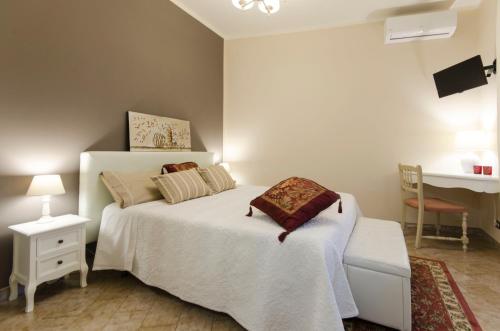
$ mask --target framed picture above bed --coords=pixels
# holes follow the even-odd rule
[[[130,151],[157,151],[161,152],[168,151],[191,151],[190,122],[171,118],[140,113],[129,111],[128,113],[129,133]]]

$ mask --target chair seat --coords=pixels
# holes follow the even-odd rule
[[[462,213],[467,211],[466,207],[461,205],[435,198],[424,198],[424,210],[432,212],[451,213]],[[410,198],[405,200],[405,204],[413,208],[418,208],[418,198]]]

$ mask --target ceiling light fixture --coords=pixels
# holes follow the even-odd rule
[[[233,5],[237,8],[241,10],[248,10],[254,7],[256,2],[260,11],[269,15],[273,14],[279,11],[280,7],[280,0],[232,0]]]

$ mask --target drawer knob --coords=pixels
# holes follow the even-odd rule
[[[64,262],[61,260],[59,260],[57,261],[58,265],[60,265]]]
[[[59,239],[58,242],[58,244],[61,244],[65,241],[63,239]]]

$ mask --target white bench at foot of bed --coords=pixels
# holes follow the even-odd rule
[[[403,233],[399,223],[367,218],[359,218],[344,254],[344,265],[354,299],[359,310],[359,318],[386,326],[406,331],[411,331],[411,270]]]

